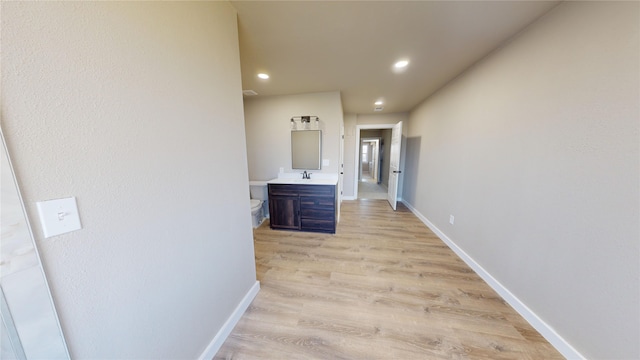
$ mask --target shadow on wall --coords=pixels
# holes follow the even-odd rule
[[[405,158],[406,163],[404,167],[405,171],[403,189],[403,200],[415,205],[417,187],[417,183],[420,152],[421,137],[406,137],[405,149],[406,153]]]

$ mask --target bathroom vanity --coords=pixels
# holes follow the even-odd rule
[[[329,179],[284,179],[278,178],[268,182],[269,209],[271,229],[278,229],[316,232],[335,233],[337,217],[337,180]]]

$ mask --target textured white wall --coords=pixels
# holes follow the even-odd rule
[[[31,219],[37,220],[36,201],[77,195],[83,230],[44,240],[38,220],[32,223],[72,358],[148,358],[194,358],[199,356],[249,289],[256,283],[251,228],[237,30],[235,10],[226,2],[2,2],[2,126]]]
[[[636,359],[640,357],[639,304],[639,143],[640,53],[639,2],[566,2],[557,7],[508,44],[462,75],[412,111],[410,118],[405,180],[403,197],[586,357],[597,359]],[[449,214],[455,215],[455,226],[448,224]]]
[[[287,172],[295,172],[291,168],[291,138],[290,121],[291,117],[305,115],[317,116],[321,119],[322,139],[322,158],[330,161],[329,166],[322,166],[321,170],[316,172],[337,174],[339,165],[340,135],[340,128],[343,122],[343,118],[340,92],[330,92],[293,95],[247,98],[244,103],[249,174],[250,180],[269,180],[277,177],[280,166]]]

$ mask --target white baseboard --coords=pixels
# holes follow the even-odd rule
[[[260,284],[258,280],[255,283],[247,293],[212,340],[198,359],[201,360],[210,360],[214,357],[229,335],[235,326],[260,290]]]
[[[439,229],[410,204],[403,200],[403,204],[408,208],[428,227],[450,248],[487,283],[531,325],[565,357],[568,359],[586,359],[563,338],[548,324],[539,317],[527,306],[464,251],[458,246]]]

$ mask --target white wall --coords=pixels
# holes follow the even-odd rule
[[[236,17],[236,11],[226,2],[2,2],[2,125],[53,294],[72,358],[132,359],[197,358],[256,281],[248,192],[248,183]],[[36,201],[77,195],[83,230],[44,240],[35,207]]]
[[[312,172],[337,174],[339,169],[340,129],[343,123],[343,118],[340,92],[332,92],[314,93],[293,95],[246,98],[244,105],[249,176],[250,180],[269,180],[277,177],[280,166],[287,172],[301,172],[291,169],[291,138],[290,119],[295,116],[310,115],[319,117],[322,134],[322,158],[329,160],[329,166],[322,166],[321,170]]]
[[[639,45],[639,4],[635,2],[564,2],[511,42],[485,59],[413,110],[410,117],[405,178],[403,198],[409,203],[584,356],[595,359],[634,359],[639,358],[639,203]],[[448,224],[449,214],[455,215],[455,225]]]
[[[396,124],[400,121],[407,121],[409,117],[409,112],[403,112],[401,113],[392,113],[370,114],[357,114],[356,125],[381,125]]]
[[[354,171],[356,164],[356,158],[355,153],[357,145],[356,142],[356,132],[357,114],[344,114],[344,126],[345,128],[344,133],[345,137],[344,144],[344,171],[343,192],[343,196],[349,198],[354,198],[354,180],[357,175]]]

